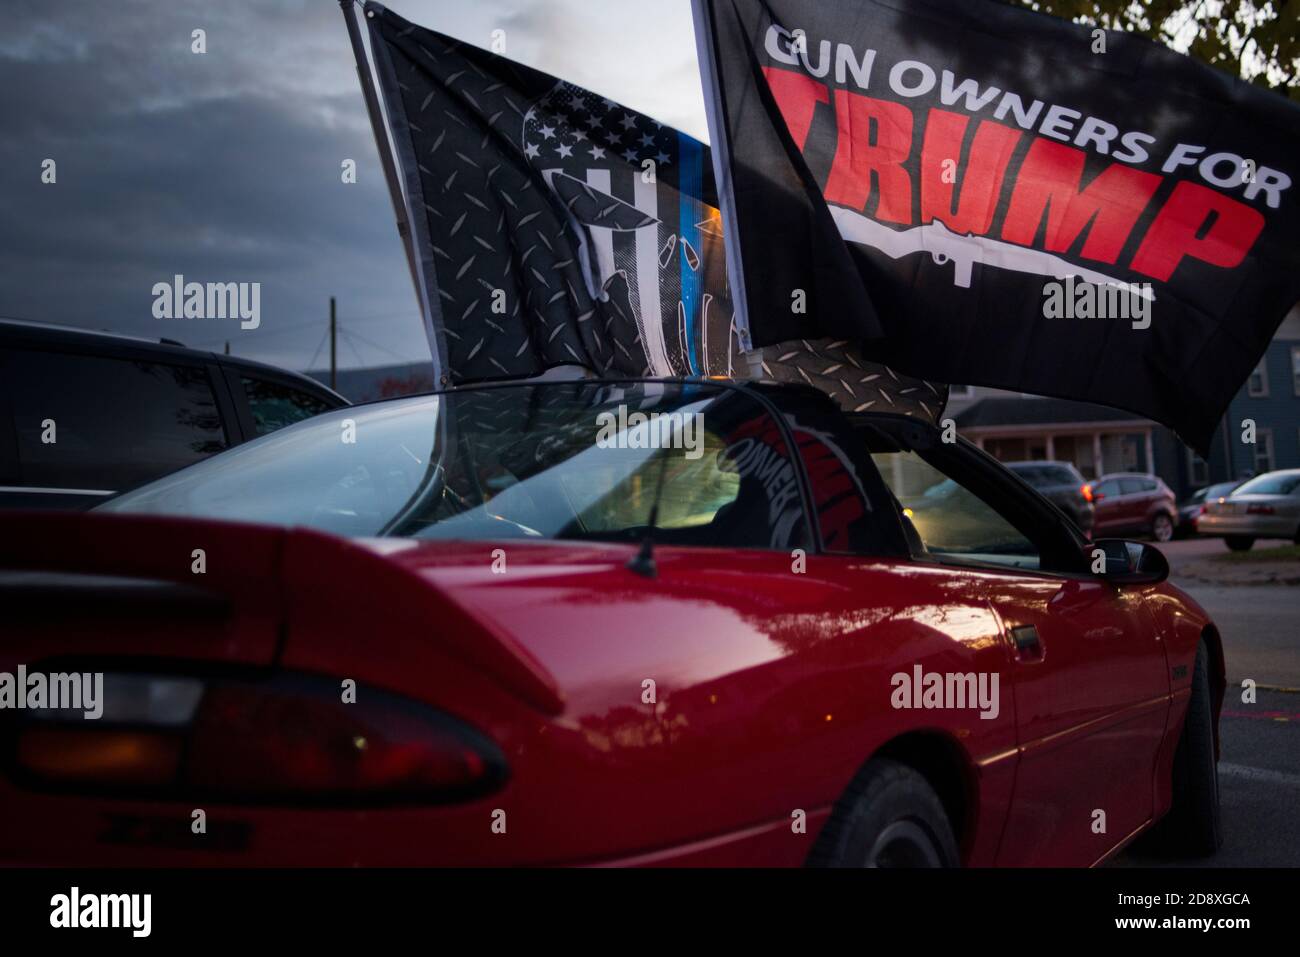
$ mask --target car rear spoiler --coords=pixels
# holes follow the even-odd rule
[[[331,581],[363,583],[369,596],[415,623],[429,623],[428,638],[452,656],[485,674],[532,706],[552,715],[563,711],[564,700],[556,681],[527,649],[493,623],[470,614],[435,584],[377,551],[351,541],[311,530],[155,516],[19,511],[0,515],[0,603],[5,609],[43,607],[46,615],[58,615],[60,601],[92,605],[107,611],[119,607],[219,614],[233,602],[262,620],[280,636],[295,601],[308,601]],[[203,561],[203,574],[194,569]]]

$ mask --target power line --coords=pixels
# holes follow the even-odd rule
[[[364,360],[353,341],[351,334],[344,330],[339,331],[348,347],[352,350],[360,365],[364,367]]]
[[[318,357],[325,343],[328,336],[328,329],[323,332],[322,333],[320,341],[310,361],[305,367],[308,372],[313,368]]]
[[[350,331],[349,334],[370,346],[392,357],[405,362],[412,362],[417,360],[408,355],[404,356],[359,334],[354,331]]]

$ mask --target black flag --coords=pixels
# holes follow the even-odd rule
[[[435,364],[448,385],[533,376],[555,366],[575,365],[601,376],[749,376],[805,382],[826,391],[846,408],[886,410],[937,420],[946,400],[947,388],[901,376],[863,359],[850,341],[788,341],[763,352],[752,365],[740,348],[727,281],[724,247],[709,149],[697,140],[600,95],[444,35],[411,24],[375,2],[364,7],[400,183],[397,200],[410,223],[415,277],[428,306],[426,320]]]
[[[1300,106],[1131,34],[1101,31],[987,0],[693,0],[734,283],[742,284],[741,337],[759,346],[799,336],[832,336],[863,341],[866,355],[912,375],[1089,401],[1137,412],[1170,426],[1203,454],[1226,405],[1261,357],[1281,320],[1300,297],[1300,225],[1294,181],[1300,170]],[[804,315],[788,308],[795,290],[808,299]]]

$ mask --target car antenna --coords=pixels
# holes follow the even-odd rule
[[[653,538],[656,526],[661,496],[666,472],[667,454],[661,450],[661,464],[654,497],[644,538],[636,554],[627,562],[626,567],[636,574],[652,579],[657,577],[657,566],[653,554]]]

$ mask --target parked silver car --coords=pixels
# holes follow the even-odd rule
[[[1257,538],[1286,539],[1300,543],[1300,468],[1266,473],[1247,481],[1227,496],[1206,501],[1204,511],[1197,520],[1197,532],[1204,536],[1223,537],[1229,549],[1236,551],[1250,550]]]

